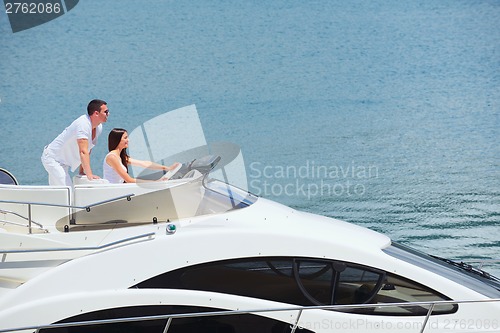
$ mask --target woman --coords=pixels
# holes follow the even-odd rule
[[[133,183],[137,182],[137,179],[132,177],[128,174],[128,165],[139,166],[145,168],[163,170],[171,170],[176,168],[180,163],[175,163],[169,167],[149,161],[144,161],[131,158],[127,153],[126,149],[129,141],[127,131],[120,128],[113,128],[108,136],[108,148],[109,152],[104,159],[103,168],[103,177],[111,183]]]

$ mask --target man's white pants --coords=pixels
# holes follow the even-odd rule
[[[48,173],[49,177],[49,185],[68,186],[72,186],[71,178],[69,172],[69,166],[64,165],[56,161],[50,152],[47,148],[45,148],[41,157],[42,164]]]

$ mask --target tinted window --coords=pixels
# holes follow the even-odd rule
[[[369,303],[381,283],[384,276],[382,272],[378,272],[357,267],[340,262],[325,260],[307,260],[297,259],[295,266],[299,280],[299,285],[313,304],[318,305],[357,304]]]
[[[290,323],[283,322],[256,315],[243,314],[239,315],[231,315],[209,316],[194,318],[176,318],[172,320],[167,333],[253,333],[257,332],[268,333],[278,332],[283,333],[291,332],[292,327]],[[84,322],[98,320],[152,316],[158,315],[223,311],[219,309],[199,307],[175,306],[143,306],[139,307],[127,307],[103,310],[79,315],[59,322],[58,323]],[[106,324],[52,329],[43,329],[39,332],[53,333],[163,333],[167,323],[167,319],[145,320]],[[296,332],[305,333],[312,332],[308,330],[297,328]]]
[[[141,288],[165,288],[203,290],[264,299],[286,303],[306,306],[315,305],[325,305],[393,303],[450,300],[448,298],[422,285],[386,272],[363,266],[338,261],[301,258],[251,258],[216,262],[188,267],[166,273],[145,281],[134,287]],[[354,309],[347,309],[348,312],[365,313],[381,315],[426,315],[428,306],[417,306],[415,307],[397,307]],[[457,305],[442,305],[434,308],[434,313],[450,313],[456,311]]]

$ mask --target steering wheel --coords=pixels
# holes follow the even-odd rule
[[[178,163],[178,165],[173,169],[168,171],[165,175],[161,177],[161,180],[165,180],[164,181],[171,179],[182,167],[182,163]]]

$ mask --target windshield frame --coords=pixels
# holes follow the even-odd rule
[[[382,250],[386,254],[432,272],[457,283],[488,297],[493,298],[500,298],[500,280],[492,275],[489,278],[476,272],[466,269],[466,266],[462,266],[458,263],[454,263],[449,260],[435,257],[402,244],[393,241],[390,246]]]

